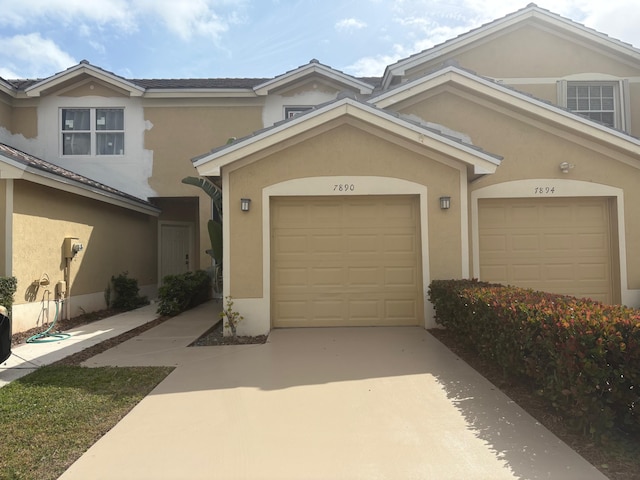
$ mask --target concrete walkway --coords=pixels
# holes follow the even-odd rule
[[[43,343],[22,344],[12,348],[12,355],[4,362],[0,364],[0,388],[42,366],[47,365],[106,340],[112,338],[158,318],[156,312],[158,304],[151,304],[144,307],[80,326],[65,332],[71,335],[69,339]]]
[[[210,326],[215,304],[207,304],[168,321],[86,362],[90,366],[176,365],[173,373],[62,475],[61,480],[110,479],[281,479],[485,479],[606,479],[600,473],[422,328],[343,328],[274,330],[265,345],[206,347],[186,347]]]

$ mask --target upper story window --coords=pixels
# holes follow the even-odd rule
[[[285,119],[293,118],[294,117],[300,114],[308,111],[312,109],[314,107],[310,106],[286,106],[285,109]]]
[[[85,156],[102,155],[124,155],[124,109],[120,108],[62,108],[61,116],[62,155],[81,155]]]
[[[577,113],[614,128],[616,125],[616,97],[615,86],[612,84],[598,84],[568,83],[567,88],[567,108]]]
[[[559,93],[564,96],[560,103],[573,112],[613,128],[625,131],[629,130],[628,81],[564,81],[560,83],[563,87]]]

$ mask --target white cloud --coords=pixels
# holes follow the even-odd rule
[[[0,18],[0,25],[4,24],[11,26],[23,27],[35,24],[44,20],[66,27],[85,21],[95,22],[102,25],[109,24],[125,30],[136,29],[131,14],[131,0],[22,0],[18,1],[12,0],[0,0],[0,10],[2,14]]]
[[[335,24],[335,29],[342,31],[349,31],[358,30],[366,27],[367,25],[366,23],[360,20],[353,18],[347,18],[339,21]]]
[[[16,78],[15,71],[24,72],[17,76],[34,78],[52,75],[51,71],[59,72],[78,63],[75,59],[62,50],[53,41],[43,38],[38,32],[25,35],[18,35],[11,37],[0,37],[0,62],[4,64],[11,64],[14,71],[9,71],[2,75],[5,78]],[[20,69],[15,65],[20,64]]]

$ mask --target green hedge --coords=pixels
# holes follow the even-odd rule
[[[198,270],[196,271],[178,275],[169,275],[163,278],[163,284],[159,290],[159,306],[157,312],[163,315],[174,316],[195,306],[206,301],[211,298],[211,293],[212,283],[210,275],[205,270]]]
[[[501,366],[506,375],[526,377],[533,383],[535,391],[566,417],[573,426],[596,436],[604,435],[614,427],[631,432],[640,432],[640,311],[620,306],[606,305],[589,300],[479,282],[474,280],[433,281],[429,289],[429,298],[435,307],[437,322],[451,331],[485,358]]]
[[[8,314],[11,315],[12,307],[14,300],[14,295],[16,291],[17,287],[17,279],[14,277],[0,277],[0,305],[4,306],[7,310]]]

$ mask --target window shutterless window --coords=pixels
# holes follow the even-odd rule
[[[310,106],[285,106],[284,111],[284,118],[287,119],[294,117],[300,114],[308,111],[312,109],[314,107]]]
[[[124,109],[120,108],[63,108],[61,112],[61,141],[62,155],[82,155],[86,156],[101,155],[124,155]]]
[[[628,81],[563,81],[559,83],[559,103],[575,113],[586,117],[590,119],[616,129],[628,131],[630,125],[628,98]]]

